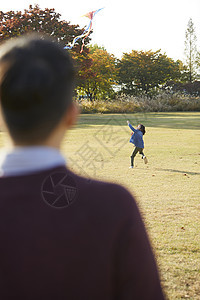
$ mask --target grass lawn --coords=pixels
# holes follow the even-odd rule
[[[200,299],[200,113],[187,113],[162,113],[102,115],[103,114],[81,115],[77,127],[71,130],[66,136],[62,145],[62,151],[71,169],[82,175],[119,183],[128,188],[135,196],[146,225],[159,266],[164,289],[169,299]],[[130,157],[133,147],[129,142],[131,132],[126,123],[127,118],[134,127],[139,123],[143,123],[146,127],[145,144],[145,154],[150,162],[146,166],[138,153],[135,159],[135,169],[129,169]],[[0,146],[5,144],[4,133],[0,133]]]

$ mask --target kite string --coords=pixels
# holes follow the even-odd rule
[[[88,26],[81,35],[78,36],[74,38],[72,44],[69,46],[65,46],[64,49],[72,49],[74,46],[76,42],[77,41],[81,38],[84,38],[85,39],[89,34],[91,30],[92,24],[92,20],[90,20],[90,22]]]
[[[82,41],[82,44],[80,52],[81,54],[83,51],[83,50],[85,43],[84,43],[86,38],[88,37],[90,32],[91,32],[92,24],[92,20],[91,18],[89,30],[88,31],[84,37]]]

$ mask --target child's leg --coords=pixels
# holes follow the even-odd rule
[[[140,148],[139,152],[142,156],[142,159],[144,159],[144,163],[147,164],[148,162],[148,161],[145,155],[144,154],[143,150],[144,149]]]
[[[138,152],[139,150],[138,146],[137,148],[136,146],[131,156],[131,165],[133,168],[134,164],[134,158]]]
[[[142,158],[145,156],[143,151],[144,149],[143,148],[139,148],[139,154],[142,155]]]

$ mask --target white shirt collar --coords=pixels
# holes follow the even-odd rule
[[[29,147],[16,147],[9,151],[4,151],[6,150],[0,152],[0,176],[15,176],[24,175],[44,170],[48,169],[62,165],[66,165],[66,162],[64,158],[58,150],[54,148],[43,146],[33,146]]]

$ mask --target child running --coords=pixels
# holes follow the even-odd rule
[[[127,123],[129,127],[133,132],[131,137],[130,139],[130,143],[133,143],[135,146],[134,150],[131,156],[131,166],[128,168],[133,168],[134,164],[134,158],[138,152],[142,155],[142,160],[143,158],[146,165],[148,161],[146,157],[143,152],[144,148],[144,145],[143,136],[145,133],[145,126],[141,124],[138,125],[136,129],[132,127],[132,126],[128,120]]]

